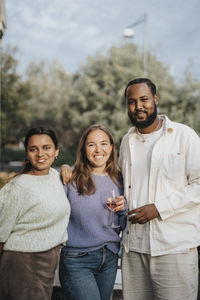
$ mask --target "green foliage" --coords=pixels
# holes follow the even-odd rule
[[[28,118],[27,111],[27,101],[30,96],[30,83],[27,81],[23,81],[21,77],[18,74],[16,69],[17,67],[17,61],[14,57],[17,50],[14,48],[9,48],[4,52],[2,52],[0,65],[1,71],[1,109],[0,113],[1,117],[1,147],[4,148],[6,144],[11,143],[17,143],[23,134],[23,130]]]
[[[59,157],[54,165],[59,166],[63,163],[74,164],[76,153],[80,137],[84,129],[93,123],[99,123],[107,127],[113,135],[118,149],[122,137],[130,125],[128,118],[124,94],[125,87],[130,80],[139,77],[144,77],[143,66],[143,55],[134,43],[124,43],[118,46],[111,47],[107,54],[98,53],[93,57],[89,57],[83,66],[75,74],[68,75],[61,65],[56,62],[49,64],[42,62],[38,64],[31,63],[27,71],[25,81],[16,72],[17,63],[14,50],[7,49],[3,54],[3,59],[1,63],[2,73],[2,104],[1,119],[2,125],[1,134],[3,147],[7,144],[18,141],[22,138],[26,130],[33,125],[46,124],[55,129],[59,138],[61,149]],[[146,76],[152,79],[157,85],[159,98],[159,112],[167,115],[173,120],[187,124],[200,133],[200,82],[188,71],[182,84],[177,84],[169,73],[168,68],[153,55],[150,51],[147,55]]]
[[[194,129],[200,134],[200,84],[198,80],[191,75],[193,74],[188,73],[185,80],[184,85],[178,87],[177,90],[177,95],[176,110],[173,111],[174,117],[177,121],[184,123],[188,125]]]
[[[126,106],[124,98],[124,90],[128,82],[134,78],[139,77],[143,77],[143,57],[134,44],[124,44],[118,47],[112,47],[106,57],[99,53],[94,57],[90,57],[86,63],[79,72],[73,76],[73,88],[70,95],[68,105],[63,110],[63,118],[68,121],[63,125],[66,130],[71,127],[71,142],[77,144],[81,134],[84,129],[93,123],[100,123],[109,128],[114,137],[118,149],[122,137],[130,125],[127,117]],[[160,89],[167,99],[174,102],[175,86],[172,77],[168,74],[167,70],[154,56],[149,54],[149,60],[151,63],[146,71],[147,73],[151,74],[152,79],[159,84]],[[163,102],[161,107],[167,111],[167,102]]]
[[[1,153],[2,157],[1,155],[1,162],[5,163],[9,163],[11,161],[22,161],[24,160],[26,156],[25,155],[25,151],[22,149],[17,149],[19,150],[13,149],[3,149]]]
[[[65,146],[61,146],[63,147],[60,147],[59,155],[57,160],[55,160],[54,164],[56,167],[60,167],[62,164],[66,164],[73,165],[75,161],[76,152],[74,152],[74,147]]]
[[[31,63],[29,66],[26,74],[28,79],[31,83],[31,92],[32,96],[29,102],[29,110],[32,112],[29,126],[34,126],[40,124],[45,125],[49,125],[55,129],[61,140],[63,142],[65,138],[66,134],[63,130],[61,122],[63,111],[62,113],[63,107],[67,106],[68,101],[69,93],[71,89],[71,76],[66,74],[62,66],[56,62],[49,65],[43,61],[38,65]]]

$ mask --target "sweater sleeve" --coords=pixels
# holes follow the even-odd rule
[[[19,205],[20,193],[20,189],[16,187],[13,180],[12,180],[4,186],[0,191],[0,239],[0,243],[5,243],[7,240],[16,222],[18,215],[20,207]]]

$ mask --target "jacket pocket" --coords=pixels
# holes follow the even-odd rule
[[[177,179],[180,180],[185,174],[185,155],[178,153],[174,154],[168,154],[165,160],[164,161],[164,171],[165,175],[168,179],[173,180]]]

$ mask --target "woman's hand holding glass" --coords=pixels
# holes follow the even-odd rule
[[[112,228],[116,228],[121,227],[117,224],[115,224],[115,216],[114,216],[117,211],[121,211],[125,210],[125,200],[123,196],[119,196],[115,197],[115,192],[114,190],[112,191],[113,197],[111,198],[107,198],[106,203],[107,208],[110,210],[111,218],[111,224],[108,225],[112,227]]]
[[[116,206],[114,210],[115,212],[120,211],[122,211],[126,209],[125,201],[124,196],[123,197],[122,195],[117,197],[115,198],[116,204]]]

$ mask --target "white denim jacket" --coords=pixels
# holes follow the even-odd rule
[[[154,146],[152,153],[150,170],[149,191],[149,203],[154,203],[161,216],[150,221],[150,251],[152,256],[174,253],[179,253],[193,247],[200,245],[200,139],[193,129],[185,125],[171,121],[165,116],[159,116],[165,119],[165,127],[161,136]],[[129,205],[132,204],[134,186],[132,186],[132,176],[137,176],[134,172],[133,160],[136,135],[135,129],[133,126],[123,138],[120,149],[119,164],[123,175],[124,183],[124,192]],[[137,226],[127,222],[127,226],[123,233],[123,244],[127,253],[129,250],[129,232],[130,226]],[[137,208],[137,203],[134,203],[134,207]]]

